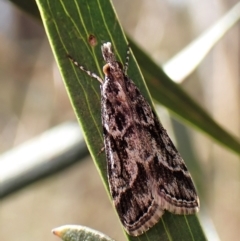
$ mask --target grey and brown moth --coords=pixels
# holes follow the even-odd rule
[[[104,141],[107,162],[108,178],[112,199],[120,219],[125,229],[130,235],[137,236],[145,232],[155,224],[157,223],[166,210],[175,214],[195,214],[199,209],[199,200],[192,179],[182,158],[159,121],[151,107],[134,83],[126,74],[129,56],[129,50],[126,60],[125,68],[116,59],[112,49],[111,43],[108,42],[102,45],[102,54],[106,64],[103,68],[105,78],[103,79],[87,70],[76,62],[72,57],[68,56],[73,63],[92,77],[97,79],[101,83],[100,87],[101,91],[101,111]]]

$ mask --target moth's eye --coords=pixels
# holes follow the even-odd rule
[[[105,64],[103,67],[103,73],[106,75],[108,75],[110,71],[110,65],[109,64]]]

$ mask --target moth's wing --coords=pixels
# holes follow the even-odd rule
[[[147,230],[154,225],[166,210],[179,214],[187,214],[194,213],[198,210],[199,202],[192,180],[182,159],[149,105],[133,82],[129,78],[125,77],[125,82],[126,86],[121,86],[118,81],[106,80],[102,87],[102,120],[104,132],[104,139],[108,165],[108,176],[110,188],[114,203],[120,218],[127,232],[132,235],[138,235]]]
[[[145,232],[151,227],[158,222],[159,218],[163,215],[164,211],[157,203],[152,193],[150,184],[151,184],[144,166],[139,162],[134,163],[124,158],[115,151],[118,147],[119,143],[111,148],[106,149],[108,164],[108,177],[111,193],[116,210],[123,225],[126,230],[130,235],[137,236]],[[106,135],[106,143],[108,142],[108,138],[112,138],[111,136]],[[105,149],[108,145],[107,143]]]
[[[138,117],[134,116],[133,107],[134,103],[130,103],[125,90],[116,82],[106,80],[101,88],[102,96],[102,119],[104,134],[105,151],[107,156],[108,177],[110,190],[113,200],[115,206],[121,221],[127,232],[132,235],[136,236],[146,231],[156,223],[164,212],[156,202],[152,192],[152,181],[149,177],[149,171],[146,165],[145,159],[151,157],[151,146],[145,144],[151,142],[151,135],[143,136],[144,132],[141,131],[141,124]]]
[[[130,98],[134,103],[136,115],[144,128],[143,129],[143,135],[145,136],[149,134],[152,148],[152,156],[151,160],[148,160],[149,173],[148,174],[151,179],[152,177],[152,193],[156,201],[161,208],[161,209],[169,211],[176,214],[191,214],[196,213],[199,209],[199,200],[190,174],[182,158],[169,137],[166,131],[162,126],[152,109],[141,94],[133,82],[130,80],[126,82]]]
[[[155,121],[155,141],[153,141],[153,146],[157,145],[156,151],[152,160],[149,164],[149,169],[154,180],[155,180],[153,188],[153,194],[159,205],[164,209],[176,214],[193,214],[199,211],[199,200],[190,174],[182,158],[167,134],[165,129],[161,125],[157,119]]]

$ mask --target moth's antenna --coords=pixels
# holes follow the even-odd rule
[[[90,76],[96,79],[102,84],[103,84],[103,82],[102,78],[97,75],[98,74],[93,73],[90,71],[86,69],[82,66],[74,59],[68,54],[67,55],[67,56],[74,65],[78,67],[78,68],[86,73]]]
[[[129,65],[130,53],[130,46],[128,43],[127,49],[125,62],[123,72],[124,70],[124,74],[127,75],[128,65]]]

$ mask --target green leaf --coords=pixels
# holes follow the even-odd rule
[[[61,71],[70,98],[78,119],[81,124],[89,149],[96,164],[99,170],[107,188],[106,163],[104,154],[98,155],[102,147],[103,143],[102,130],[100,112],[100,96],[99,83],[72,65],[66,56],[68,53],[72,56],[86,68],[102,76],[103,75],[101,70],[103,63],[100,48],[102,41],[111,41],[115,49],[115,53],[120,61],[124,63],[127,47],[127,42],[112,6],[109,1],[91,1],[87,0],[75,1],[37,0],[37,2],[48,37],[54,54]],[[127,236],[129,240],[205,240],[205,238],[196,216],[179,216],[166,213],[156,226],[152,228],[146,233],[138,237]],[[128,73],[140,89],[143,95],[151,102],[150,98],[141,74],[134,58],[131,58]],[[97,43],[96,47],[91,45],[89,38],[95,36]]]
[[[64,241],[115,241],[104,234],[97,231],[84,226],[76,225],[65,225],[60,227],[59,227],[52,230],[53,234],[54,234],[59,237]]]

